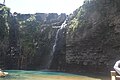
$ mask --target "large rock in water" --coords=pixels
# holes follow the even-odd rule
[[[0,71],[0,77],[4,77],[8,75],[8,72],[4,72]]]
[[[119,6],[120,2],[119,0],[92,0],[88,1],[86,0],[83,5],[78,9],[70,16],[67,28],[66,35],[67,35],[66,40],[66,62],[67,64],[66,69],[68,69],[68,71],[74,68],[75,71],[79,71],[83,70],[90,71],[107,71],[111,69],[112,69],[113,65],[114,65],[115,61],[120,59],[120,4]]]

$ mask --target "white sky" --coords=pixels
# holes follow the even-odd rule
[[[76,9],[82,5],[84,0],[6,0],[6,6],[7,6],[11,8],[11,12],[26,13],[37,13],[35,12],[44,13],[65,13],[69,14],[71,13]],[[0,3],[4,2],[2,1],[4,0],[0,0]]]

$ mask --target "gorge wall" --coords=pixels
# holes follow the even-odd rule
[[[22,59],[21,65],[21,69],[48,69],[49,60],[51,60],[48,58],[52,57],[49,55],[51,54],[53,45],[54,45],[56,33],[59,28],[62,24],[66,18],[66,14],[63,13],[59,15],[56,13],[48,13],[50,14],[42,13],[38,13],[34,14],[17,14],[17,16],[16,17],[21,26],[20,27],[20,36],[21,52],[21,57],[22,55],[21,59]],[[29,65],[26,65],[27,64]]]
[[[103,72],[104,71],[108,71],[112,69],[115,62],[120,59],[120,24],[120,5],[119,7],[120,1],[118,0],[85,0],[84,4],[73,12],[73,14],[68,15],[67,20],[67,26],[61,30],[59,34],[58,33],[58,38],[56,48],[51,65],[49,69],[61,71],[73,72],[88,71],[99,71]],[[59,15],[56,13],[50,13],[48,14],[44,13],[28,14],[24,14],[14,13],[14,15],[10,13],[9,8],[3,5],[0,5],[0,66],[1,68],[10,69],[47,69],[48,67],[48,61],[54,44],[57,31],[65,20],[66,20],[66,14],[63,13]]]
[[[50,13],[46,14],[46,13],[26,14],[21,14],[14,12],[16,13],[12,14],[10,13],[10,9],[5,6],[6,5],[0,4],[0,41],[0,68],[7,69],[43,69],[47,69],[49,56],[52,51],[52,48],[54,44],[55,40],[56,33],[59,28],[65,20],[66,18],[66,14],[62,13],[59,15],[56,13]]]
[[[113,65],[116,63],[114,62],[120,59],[120,36],[120,25],[119,27],[120,19],[120,6],[119,8],[120,1],[118,0],[86,0],[82,6],[76,10],[74,12],[70,17],[70,19],[68,23],[66,34],[66,59],[67,67],[70,68],[69,70],[75,69],[76,72],[76,70],[80,71],[82,70],[91,71],[108,71],[113,69]]]

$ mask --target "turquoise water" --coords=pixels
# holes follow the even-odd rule
[[[8,76],[1,78],[0,79],[1,80],[102,80],[101,78],[96,78],[80,75],[71,74],[67,73],[57,72],[43,71],[32,71],[18,70],[7,70],[4,72],[8,72],[10,74]],[[103,80],[106,80],[104,78]]]

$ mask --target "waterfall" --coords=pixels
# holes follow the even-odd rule
[[[60,32],[63,28],[66,28],[64,27],[68,24],[66,24],[67,19],[65,19],[65,20],[57,31],[56,33],[55,40],[54,44],[52,48],[52,52],[50,54],[50,59],[48,65],[48,67],[49,69],[52,62],[56,49],[56,47],[58,39]]]
[[[66,20],[65,20],[60,27],[57,32],[55,37],[55,41],[53,46],[51,56],[54,54],[56,48],[57,40],[58,42],[58,37],[60,30],[64,29],[62,28],[66,28],[64,27],[68,24],[66,24]]]

